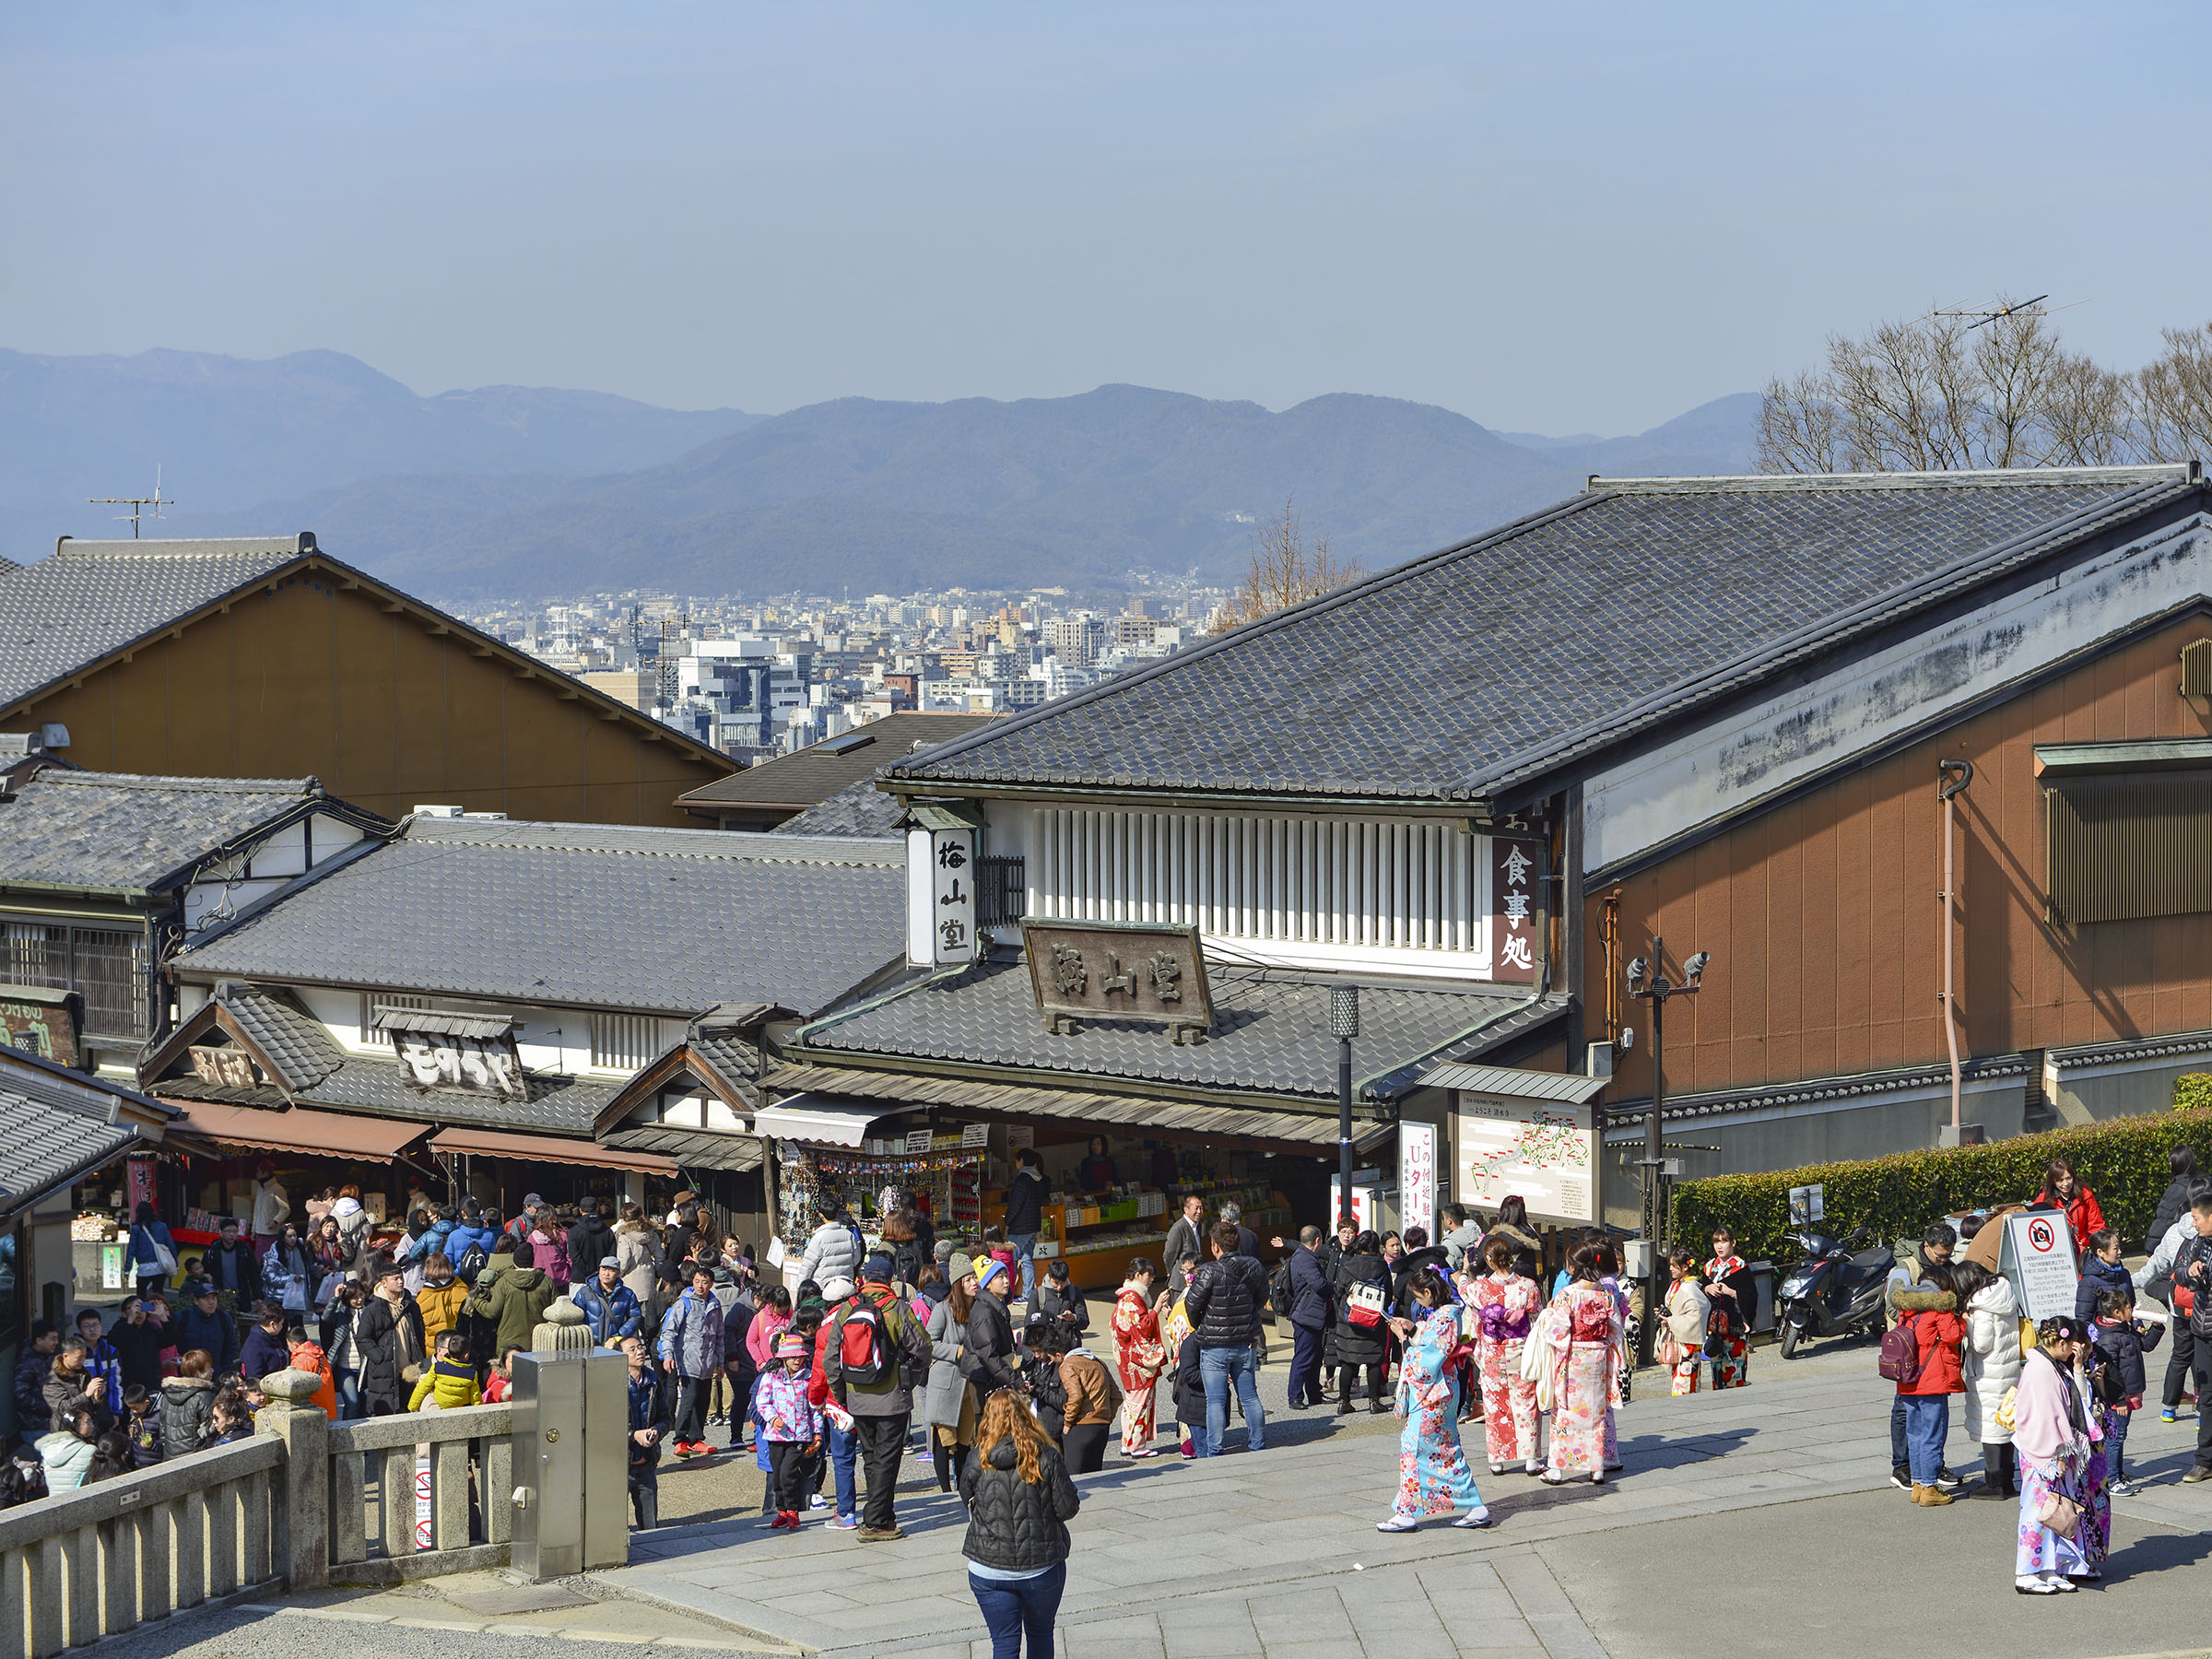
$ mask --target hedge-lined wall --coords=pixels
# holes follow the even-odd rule
[[[1727,1224],[1747,1259],[1794,1260],[1798,1252],[1782,1237],[1788,1227],[1788,1190],[1795,1185],[1823,1184],[1825,1218],[1819,1230],[1840,1238],[1865,1224],[1884,1242],[1918,1238],[1931,1220],[2006,1200],[2028,1201],[2041,1192],[2047,1161],[2063,1154],[2097,1197],[2109,1224],[2120,1230],[2128,1252],[2142,1251],[2146,1230],[2171,1180],[2169,1153],[2177,1143],[2192,1146],[2202,1168],[2212,1172],[2212,1076],[2194,1074],[2177,1082],[2175,1110],[1970,1147],[1913,1151],[1870,1160],[1811,1166],[1790,1171],[1719,1176],[1680,1184],[1675,1193],[1674,1238],[1701,1250],[1716,1225]]]

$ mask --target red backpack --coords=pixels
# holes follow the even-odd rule
[[[881,1310],[865,1299],[856,1299],[848,1308],[840,1322],[839,1335],[841,1363],[846,1383],[866,1387],[883,1382],[891,1375],[891,1346]]]
[[[1921,1374],[1922,1365],[1916,1332],[1917,1312],[1902,1317],[1897,1326],[1883,1335],[1879,1351],[1878,1375],[1898,1383],[1901,1392],[1916,1385]]]

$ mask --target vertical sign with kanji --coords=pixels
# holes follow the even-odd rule
[[[1540,871],[1540,841],[1495,835],[1490,841],[1492,864],[1491,979],[1506,982],[1534,982],[1535,953],[1544,947],[1535,935],[1540,916],[1535,900]]]
[[[966,962],[975,959],[976,909],[973,862],[974,832],[965,829],[931,830],[933,960],[940,964]]]
[[[1435,1239],[1437,1187],[1437,1132],[1433,1124],[1402,1122],[1398,1127],[1400,1217],[1402,1228],[1421,1227]]]

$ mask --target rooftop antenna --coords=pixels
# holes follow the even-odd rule
[[[2006,317],[2026,314],[2047,316],[2057,311],[2074,308],[2087,301],[2074,301],[2065,305],[2039,310],[2051,296],[2046,293],[2023,301],[2001,301],[1993,308],[1982,310],[1960,308],[1932,311],[1931,316],[1958,319],[1971,318],[1967,333]]]
[[[133,539],[139,539],[141,511],[150,506],[152,512],[147,515],[158,521],[161,518],[160,509],[163,504],[175,505],[174,500],[161,496],[160,468],[158,464],[156,490],[152,496],[146,498],[88,498],[88,504],[125,504],[133,506],[135,512],[128,515],[116,515],[116,522],[129,521],[133,525]]]

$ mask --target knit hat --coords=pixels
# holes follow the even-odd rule
[[[975,1268],[980,1288],[988,1288],[994,1278],[1004,1277],[1006,1272],[1005,1265],[994,1257],[988,1257]]]
[[[852,1296],[856,1288],[853,1282],[850,1277],[840,1275],[826,1281],[821,1287],[823,1298],[827,1303],[834,1304]]]
[[[965,1253],[956,1250],[950,1255],[947,1268],[947,1281],[955,1285],[975,1272],[975,1265],[971,1256]]]
[[[780,1359],[796,1357],[801,1358],[807,1357],[809,1351],[807,1342],[804,1337],[794,1334],[785,1334],[778,1339],[775,1349],[775,1357]]]

